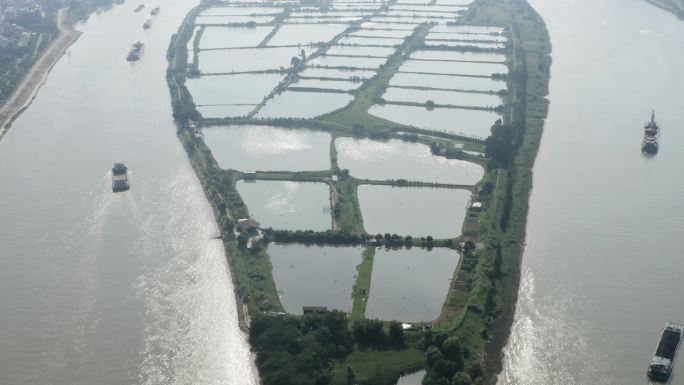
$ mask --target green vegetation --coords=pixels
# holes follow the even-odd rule
[[[247,305],[251,318],[250,341],[257,354],[257,364],[264,384],[393,384],[401,374],[424,368],[428,372],[424,384],[474,384],[493,383],[500,366],[500,352],[506,340],[516,296],[532,169],[547,109],[546,96],[550,62],[550,45],[544,23],[525,0],[474,0],[460,23],[503,27],[508,31],[510,42],[507,47],[509,72],[502,120],[493,125],[491,138],[481,141],[401,125],[368,115],[367,110],[379,100],[390,79],[412,50],[419,48],[428,29],[427,25],[419,26],[374,77],[366,81],[355,93],[356,99],[347,107],[316,119],[201,119],[184,84],[188,72],[186,45],[192,37],[193,21],[200,8],[193,10],[172,40],[168,56],[170,64],[167,76],[173,102],[174,116],[179,123],[178,134],[203,185],[221,228],[239,300]],[[261,241],[246,249],[247,232],[235,233],[237,219],[247,217],[247,210],[235,187],[235,182],[246,176],[238,171],[221,170],[201,138],[200,132],[191,121],[204,125],[233,124],[258,124],[324,130],[336,137],[347,136],[405,140],[427,144],[435,155],[472,161],[487,166],[484,178],[474,189],[473,201],[482,202],[482,208],[469,208],[462,239],[415,238],[393,234],[365,234],[357,196],[359,183],[410,185],[409,181],[359,181],[338,167],[336,150],[331,143],[331,170],[304,173],[260,172],[249,177],[256,179],[301,180],[325,182],[331,185],[334,229],[326,232],[265,230]],[[376,245],[388,247],[456,247],[463,253],[460,265],[454,276],[441,314],[430,330],[404,331],[399,324],[365,319],[364,312],[370,288],[374,254]],[[284,315],[273,281],[266,245],[269,241],[333,244],[367,244],[353,290],[353,305],[350,315],[338,312],[301,316]],[[485,153],[482,157],[465,154],[463,149]]]

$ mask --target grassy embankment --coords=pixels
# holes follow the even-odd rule
[[[506,338],[516,294],[519,275],[518,269],[524,234],[528,195],[531,184],[531,172],[547,107],[545,97],[547,90],[550,45],[543,22],[524,0],[476,0],[465,17],[466,23],[502,26],[510,30],[513,43],[510,66],[508,106],[504,122],[515,134],[509,141],[515,155],[511,160],[488,168],[478,199],[486,203],[483,212],[470,211],[464,227],[466,235],[476,237],[481,247],[465,253],[436,328],[426,336],[419,332],[408,333],[406,349],[354,350],[335,360],[332,383],[343,383],[352,367],[358,383],[389,383],[402,373],[427,366],[431,374],[428,380],[435,381],[435,369],[429,361],[426,365],[423,353],[428,343],[437,349],[445,349],[444,337],[457,337],[462,347],[465,368],[474,377],[479,377],[479,368],[484,365],[486,379],[490,381],[499,368],[499,352]],[[240,300],[247,304],[252,315],[268,311],[282,311],[271,275],[271,265],[263,248],[245,252],[237,249],[232,231],[236,219],[246,215],[246,209],[235,188],[236,173],[220,170],[208,149],[188,126],[180,124],[179,135],[201,180],[221,226]],[[428,132],[414,131],[368,115],[367,109],[389,79],[382,80],[382,72],[375,80],[366,84],[360,97],[346,110],[329,115],[321,122],[305,123],[347,135],[360,128],[375,134],[379,132],[390,138],[396,130],[412,132],[426,140],[449,143],[450,137],[427,137]],[[168,77],[174,104],[174,114],[180,122],[197,117],[189,94],[183,85],[187,54],[183,48],[192,34],[192,23],[184,23],[171,45]],[[351,321],[363,318],[363,310],[369,287],[372,267],[372,248],[364,254],[354,292],[354,307],[349,317]],[[340,211],[342,230],[357,234],[363,231],[357,199],[350,199]],[[342,198],[355,195],[356,185],[351,178],[341,178],[336,186]],[[269,122],[275,125],[301,123],[288,120]],[[333,172],[340,173],[331,149]]]

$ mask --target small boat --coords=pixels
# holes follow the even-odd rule
[[[152,25],[152,19],[147,19],[143,25],[143,29],[149,29]]]
[[[116,163],[112,169],[112,192],[120,192],[129,190],[130,186],[127,171],[127,167],[122,163]]]
[[[671,374],[676,356],[684,334],[684,326],[672,323],[667,323],[664,328],[659,342],[653,357],[650,362],[647,372],[648,377],[653,380],[666,382]]]
[[[135,8],[134,12],[138,12],[142,11],[145,7],[145,5],[143,4],[139,4],[137,8]]]
[[[151,10],[151,15],[153,16],[159,14],[160,10],[160,8],[161,7],[157,6]]]
[[[136,61],[140,59],[144,46],[144,45],[141,41],[137,41],[139,42],[134,43],[129,52],[126,59],[128,61]]]

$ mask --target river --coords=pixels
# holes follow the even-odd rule
[[[684,172],[684,131],[681,126],[684,79],[680,74],[684,60],[684,22],[642,0],[531,0],[550,30],[553,47],[552,77],[550,87],[550,110],[536,165],[518,305],[499,383],[504,385],[647,384],[645,372],[665,321],[684,322],[684,298],[681,285],[684,260],[681,250],[684,221],[684,184],[679,178]],[[662,129],[660,154],[651,158],[640,154],[641,126],[649,117],[653,107]],[[684,360],[677,362],[671,384],[684,384]]]
[[[196,1],[160,0],[161,10],[150,30],[143,31],[142,24],[149,17],[152,1],[142,13],[133,13],[136,4],[127,3],[95,16],[77,28],[84,33],[54,68],[32,105],[16,122],[0,144],[0,344],[0,384],[255,384],[248,343],[238,327],[233,290],[221,242],[213,239],[218,233],[212,212],[175,133],[165,75],[165,54],[170,38]],[[117,195],[111,192],[109,170],[115,161],[124,161],[131,170],[132,190]],[[141,61],[131,64],[124,60],[130,45],[140,39],[146,44]]]

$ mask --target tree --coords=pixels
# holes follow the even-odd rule
[[[396,321],[392,321],[389,326],[389,341],[390,345],[396,348],[402,348],[405,344],[405,339],[403,327],[400,323]]]
[[[458,372],[452,377],[451,381],[451,385],[472,385],[472,382],[470,377],[466,373],[462,372]]]
[[[347,366],[347,377],[346,384],[349,385],[355,385],[356,381],[356,375],[354,370],[351,366]]]
[[[431,368],[436,362],[443,359],[443,356],[440,350],[435,346],[431,346],[427,349],[426,354],[426,362],[427,366]]]

